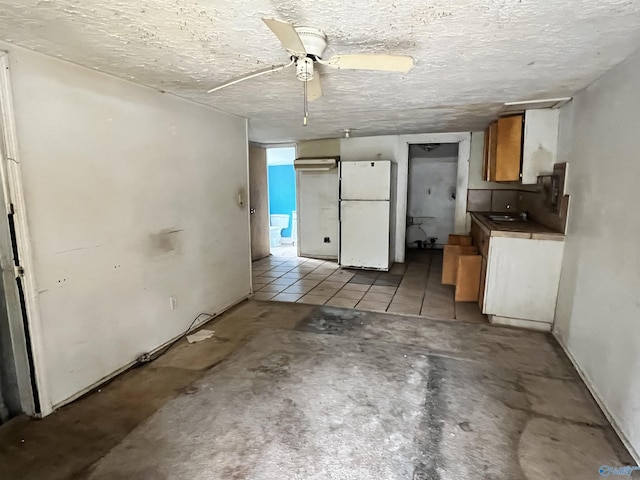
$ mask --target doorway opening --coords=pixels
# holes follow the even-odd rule
[[[432,318],[443,318],[486,323],[486,319],[482,314],[476,302],[455,302],[455,287],[442,283],[443,257],[443,248],[448,242],[448,235],[456,233],[461,210],[466,207],[466,176],[464,170],[468,164],[464,159],[465,150],[461,146],[463,142],[408,144],[408,155],[407,203],[405,233],[405,263],[407,272],[403,278],[401,288],[404,284],[409,291],[422,294],[420,314]],[[460,152],[464,156],[459,160]]]
[[[295,257],[297,253],[297,220],[296,197],[296,174],[294,168],[294,162],[296,154],[295,147],[272,147],[266,149],[268,194],[269,216],[269,235],[270,251],[272,255],[288,257]]]
[[[41,391],[36,370],[34,349],[32,342],[35,331],[27,318],[34,312],[27,308],[27,299],[33,290],[29,275],[28,245],[26,227],[24,216],[24,201],[21,191],[21,177],[15,125],[10,85],[8,54],[0,52],[0,171],[0,196],[5,213],[0,218],[0,320],[0,424],[9,418],[23,412],[33,416],[50,412],[49,404],[41,403]]]
[[[447,243],[448,235],[455,232],[455,216],[458,161],[458,143],[428,143],[409,145],[409,163],[407,207],[407,218],[405,239],[405,254],[415,254],[420,251],[426,250],[441,249]]]

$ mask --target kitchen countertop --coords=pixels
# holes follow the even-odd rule
[[[474,212],[470,214],[480,225],[489,231],[490,236],[497,237],[503,237],[544,240],[557,240],[562,241],[566,238],[564,234],[555,231],[533,220],[498,222],[491,220],[488,215],[496,214],[501,215],[501,213],[490,212],[482,213]]]

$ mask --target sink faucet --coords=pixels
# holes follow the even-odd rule
[[[507,210],[511,208],[511,205],[510,204],[506,204],[506,208]]]

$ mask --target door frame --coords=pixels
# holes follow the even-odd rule
[[[454,231],[450,233],[458,233],[456,226],[456,215],[458,206],[457,202],[460,174],[461,173],[458,168],[458,163],[459,157],[456,155],[456,187],[453,217]],[[407,212],[410,194],[410,188],[411,176],[410,178],[411,171],[412,159],[409,155],[408,159],[407,172]],[[458,150],[460,145],[459,142],[439,142],[440,145],[456,145]],[[425,160],[434,160],[429,157],[414,157],[413,160],[420,159]],[[409,150],[412,145],[422,145],[411,142],[408,145]],[[406,240],[406,233],[408,225],[405,228],[405,242]],[[407,244],[405,245],[405,257],[406,255]],[[465,201],[465,215],[466,213],[466,199]],[[426,234],[425,231],[421,229]]]
[[[2,273],[5,284],[4,293],[18,386],[22,410],[28,415],[40,417],[53,412],[47,385],[41,322],[37,302],[37,289],[33,273],[33,258],[26,212],[21,170],[16,121],[11,84],[9,54],[5,52],[0,52],[0,128],[4,149],[0,151],[0,185],[5,216],[0,222],[0,250]],[[9,229],[9,215],[13,220],[13,233]],[[19,258],[19,265],[15,265],[14,260],[17,254]],[[22,284],[19,290],[18,281]]]
[[[466,212],[468,191],[471,137],[470,131],[462,133],[416,134],[398,135],[398,148],[397,152],[398,174],[396,198],[397,205],[395,251],[396,262],[405,262],[406,218],[407,211],[408,189],[409,149],[410,144],[439,143],[458,143],[458,157],[456,195],[454,222],[454,233],[459,234],[466,233],[468,221]]]
[[[294,148],[294,160],[298,158],[298,142],[284,142],[282,143],[253,143],[251,144],[265,149],[266,150],[276,148]],[[298,224],[299,222],[299,180],[298,173],[296,170],[295,175],[296,196],[295,201]],[[297,237],[295,240],[296,256],[300,256],[299,228],[296,228],[296,233]],[[268,166],[268,159],[267,162],[267,194],[269,190]],[[268,201],[267,206],[270,215],[270,209],[269,196],[267,195]]]
[[[263,150],[264,160],[264,176],[265,178],[264,185],[267,201],[266,209],[268,210],[268,174],[266,162],[266,150],[262,145],[251,142],[248,142],[248,171],[247,169],[248,175],[248,200],[249,212],[248,212],[250,236],[250,262],[256,261],[262,258],[267,258],[270,254],[270,244],[267,254],[254,259],[254,236],[255,234],[253,226],[256,212],[253,211],[254,199],[252,195],[253,181],[252,171],[255,167],[252,160],[252,149],[256,149]],[[266,236],[267,243],[270,243],[269,238],[268,227],[267,225]],[[268,211],[267,214],[267,223],[269,223],[268,218]],[[256,221],[261,222],[257,218]]]

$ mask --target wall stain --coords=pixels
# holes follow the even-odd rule
[[[149,236],[150,249],[152,254],[157,254],[180,253],[182,245],[182,240],[179,233],[183,231],[182,229],[177,229],[167,228],[151,234]]]

